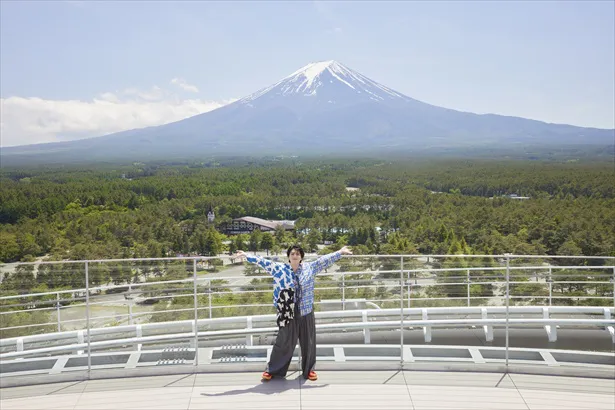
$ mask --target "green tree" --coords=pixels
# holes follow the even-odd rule
[[[262,236],[263,236],[262,232],[258,229],[254,229],[251,233],[249,237],[248,249],[251,251],[256,251],[260,250],[261,246]]]
[[[260,246],[261,244],[261,248],[267,250],[267,255],[269,252],[269,250],[273,248],[274,244],[274,237],[268,232],[264,232],[262,236]]]
[[[20,245],[18,244],[16,235],[11,233],[7,232],[0,231],[0,261],[5,262],[11,262],[17,260],[20,256],[23,251],[20,249]]]

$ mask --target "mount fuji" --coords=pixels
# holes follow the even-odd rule
[[[182,156],[227,155],[332,154],[353,153],[357,154],[418,152],[430,149],[448,149],[495,148],[537,145],[543,146],[582,145],[608,146],[614,143],[615,130],[580,127],[491,114],[481,115],[434,106],[411,98],[374,81],[336,61],[323,61],[309,64],[272,85],[218,109],[169,124],[121,132],[105,136],[74,141],[4,148],[1,156],[15,160],[36,156],[54,157],[55,161],[77,159],[103,160],[121,158],[134,160],[157,159]]]

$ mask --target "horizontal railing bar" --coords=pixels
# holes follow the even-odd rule
[[[421,254],[403,254],[387,255],[378,254],[374,255],[345,255],[345,257],[354,258],[382,258],[397,259],[403,257],[407,259],[426,258],[467,258],[474,259],[478,258],[503,259],[509,258],[510,259],[596,259],[615,260],[615,256],[606,256],[564,255],[520,255],[510,254],[486,255],[444,254],[423,255]],[[112,262],[134,262],[163,261],[206,261],[220,259],[237,259],[231,255],[222,255],[220,256],[199,256],[177,257],[147,258],[98,259],[88,260],[37,261],[35,262],[19,262],[20,265],[65,264],[101,263]],[[7,263],[0,263],[0,267],[8,265]],[[281,256],[283,255],[276,255],[272,257]]]
[[[491,306],[489,307],[440,307],[418,308],[404,308],[401,314],[406,315],[422,315],[424,310],[429,315],[456,314],[481,314],[484,308],[488,314],[505,314],[506,306]],[[531,313],[543,315],[545,307],[550,314],[582,313],[589,314],[604,315],[606,310],[613,309],[608,307],[568,306],[553,306],[549,307],[537,306],[510,306],[511,313]],[[364,311],[370,316],[400,315],[400,308],[390,308],[388,309],[364,309],[337,311],[320,311],[315,313],[316,319],[327,318],[354,317],[361,318]],[[142,330],[164,328],[181,324],[192,325],[195,320],[185,320],[172,322],[159,322],[136,325],[137,324],[112,327],[93,328],[89,331],[92,335],[101,334],[111,334],[126,331],[135,331],[137,326],[141,326]],[[253,322],[260,321],[271,321],[275,319],[276,314],[263,314],[265,315],[239,316],[198,320],[199,325],[226,323],[246,323],[249,317]],[[37,335],[0,339],[0,346],[10,345],[20,339],[26,342],[38,340],[55,340],[49,336],[65,339],[65,335],[76,335],[78,331],[74,330],[43,335]],[[198,310],[205,310],[209,307],[203,307]],[[342,303],[340,300],[335,302]],[[219,306],[223,308],[228,306]]]
[[[472,281],[468,282],[465,277],[459,277],[460,282],[436,282],[428,284],[416,283],[410,283],[411,287],[448,286],[479,285],[503,285],[507,282],[492,282]],[[570,284],[593,285],[612,285],[611,281],[565,281],[537,282],[536,281],[510,281],[509,284],[539,284],[546,287],[550,283],[561,285]],[[270,292],[270,284],[257,285],[249,284],[243,285],[213,285],[216,287],[227,287],[234,288],[257,287],[262,286],[264,290],[242,290],[241,293],[261,293]],[[29,303],[6,305],[0,305],[0,308],[6,308],[22,306],[26,306],[34,303],[38,305],[47,304],[57,305],[58,300],[54,299],[40,301],[33,301]],[[50,295],[58,292],[50,292],[46,293],[40,293],[19,295],[15,295],[0,297],[1,300]],[[363,287],[395,286],[399,286],[401,280],[397,279],[384,279],[382,283]],[[133,294],[141,294],[149,292],[159,292],[161,293],[176,290],[190,290],[185,288],[167,288],[161,289],[149,290],[141,292],[125,292]],[[164,295],[160,296],[149,296],[145,298],[149,299],[176,297],[192,297],[195,293],[191,293]],[[237,292],[231,291],[214,291],[210,292],[198,292],[197,295],[224,295]],[[337,287],[315,287],[315,289],[324,290],[334,290],[339,289],[340,282],[330,282]],[[72,299],[59,299],[59,302],[64,302],[72,300],[82,300],[86,298],[74,298]],[[90,302],[90,305],[104,304],[108,304],[108,301]],[[228,277],[227,280],[244,279],[244,275],[235,277]],[[63,308],[69,307],[84,306],[86,304],[73,305],[63,306]],[[407,285],[408,281],[412,282],[414,279],[404,279],[403,284]],[[322,282],[317,282],[317,284],[327,284]],[[345,286],[345,288],[354,288],[351,286]]]
[[[509,324],[540,325],[554,325],[585,326],[590,325],[599,326],[615,324],[615,320],[599,319],[526,319],[510,318],[506,319],[446,319],[424,320],[411,320],[403,321],[404,326],[411,327],[431,326],[436,327],[450,325],[464,326],[479,325],[488,325],[492,326]],[[195,337],[193,332],[177,334],[170,334],[90,342],[91,348],[140,343],[155,342],[164,340],[190,338]],[[331,323],[315,325],[317,329],[325,330],[340,329],[362,329],[398,327],[401,320],[385,321]],[[232,336],[249,335],[278,332],[278,327],[234,329],[197,332],[199,337]],[[68,346],[57,346],[17,352],[11,352],[0,354],[0,359],[30,355],[35,355],[60,351],[80,349],[87,347],[87,342]]]
[[[191,284],[194,280],[190,278],[185,279],[116,285],[106,285],[89,288],[91,293],[96,291],[109,290],[128,287],[133,288],[175,283],[182,283]],[[505,270],[505,267],[500,268],[484,267],[471,267],[469,268],[450,268],[422,269],[414,270],[404,269],[403,273],[436,272],[471,271],[484,270]],[[221,280],[225,281],[250,278],[255,279],[270,279],[271,275],[261,276],[255,276],[237,275],[239,276],[215,277],[202,278],[197,281],[204,281],[208,284],[199,286],[227,287],[232,285],[226,284],[219,284],[209,285],[210,281]],[[85,292],[86,288],[77,288],[79,289],[61,290],[28,294],[1,296],[0,300],[4,300],[29,297],[55,295],[62,293],[72,293]],[[579,266],[571,267],[565,266],[561,267],[553,266],[538,266],[536,267],[510,267],[511,270],[522,269],[615,269],[615,266]],[[373,275],[378,275],[384,273],[399,273],[401,270],[393,270],[389,271],[374,271],[321,273],[320,276],[349,276],[364,275],[368,274]],[[570,274],[552,273],[551,277],[558,276],[575,276]],[[456,277],[448,277],[448,279],[456,279],[465,280],[468,276],[460,276]],[[259,286],[257,285],[245,284],[241,286]],[[390,279],[379,279],[382,280],[396,281],[392,278]],[[556,283],[566,283],[569,281],[559,281]],[[604,278],[613,276],[605,274]],[[581,283],[589,283],[584,281],[578,281]],[[184,290],[184,288],[177,288],[177,290]],[[445,285],[449,283],[444,284],[440,283],[439,285]],[[165,291],[163,290],[153,290],[156,291]],[[606,285],[611,282],[605,282]]]

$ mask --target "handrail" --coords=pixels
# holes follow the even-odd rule
[[[194,279],[175,280],[135,283],[116,285],[103,285],[88,288],[90,292],[125,288],[127,287],[134,288],[166,284],[179,283],[192,284]],[[44,292],[1,296],[0,301],[5,300],[62,294],[67,293],[84,293],[86,288],[76,288]],[[464,268],[404,269],[404,273],[444,272],[453,271],[465,271],[503,270],[507,268],[475,267]],[[563,266],[559,267],[551,266],[511,267],[512,270],[542,269],[540,270],[559,269],[591,269],[596,270],[615,269],[615,265],[611,266]],[[383,270],[322,273],[318,276],[340,276],[379,275],[383,273],[397,273],[402,270]],[[216,280],[259,279],[271,279],[270,275],[247,276],[243,275],[217,277],[208,275],[207,278],[198,278],[199,281],[211,282]],[[556,284],[608,284],[613,282],[607,281],[557,281]],[[451,286],[465,284],[465,282],[437,282],[428,286]],[[472,282],[472,284],[505,284],[506,280],[487,282]],[[400,278],[381,278],[380,281],[398,283]],[[508,281],[512,284],[542,283],[540,282],[518,281]],[[612,278],[613,274],[593,274],[592,276],[608,277]],[[460,276],[456,277],[448,277],[448,279],[456,279],[465,280],[468,276]],[[56,300],[46,300],[38,303],[52,303]],[[157,289],[154,291],[163,292],[173,289]],[[412,278],[411,280],[431,279],[429,278]],[[425,285],[418,283],[412,285],[416,287]],[[191,290],[188,288],[179,288],[176,290]],[[258,285],[247,284],[242,286],[249,286],[253,287]],[[193,292],[184,294],[184,296],[191,296]],[[227,285],[212,285],[219,287],[224,287]],[[140,293],[135,290],[128,293]],[[84,297],[74,299],[84,300]],[[556,277],[559,274],[551,274]]]
[[[193,278],[185,279],[113,285],[104,285],[89,287],[89,292],[127,288],[125,287],[135,288],[165,284],[179,283],[192,284]],[[439,268],[403,269],[403,273],[455,272],[500,270],[505,271],[507,267],[466,267],[462,268]],[[510,267],[510,270],[551,270],[555,269],[562,270],[566,269],[589,270],[604,270],[608,269],[615,270],[615,265],[589,266],[550,266],[536,266]],[[68,293],[84,293],[87,288],[75,288],[43,292],[4,296],[0,296],[0,301],[5,300],[41,296],[47,296]],[[380,275],[384,273],[399,273],[401,269],[395,270],[372,270],[345,272],[333,272],[321,273],[320,276],[343,276],[347,277],[363,275]],[[212,282],[216,280],[253,279],[270,279],[271,275],[263,275],[213,276],[209,275],[205,278],[197,278],[198,281]],[[570,281],[557,281],[558,284],[574,283],[585,284],[607,284],[612,282]],[[440,282],[433,285],[445,286],[460,285],[464,282]],[[381,281],[399,282],[399,278],[381,278]],[[592,276],[608,277],[612,278],[613,274],[593,274]],[[465,280],[468,276],[456,276],[447,278]],[[483,282],[489,284],[499,283],[504,284],[505,280],[499,281]],[[518,284],[529,283],[523,281],[510,281],[511,284]],[[551,276],[570,276],[559,273],[552,273]],[[372,255],[360,255],[364,257],[372,257]],[[603,257],[607,259],[615,259],[615,257]],[[413,286],[424,286],[419,283]],[[428,278],[411,278],[415,279],[430,279]],[[54,302],[52,299],[44,302]],[[131,259],[124,259],[124,261],[131,261]],[[476,285],[480,282],[471,282]],[[259,286],[247,284],[246,286]],[[75,299],[83,300],[85,297]],[[347,255],[350,257],[359,255]],[[193,293],[187,293],[187,297]],[[168,289],[159,289],[163,291]],[[139,293],[133,291],[130,293]]]
[[[490,326],[503,325],[507,318],[490,318],[486,316],[506,313],[505,307],[471,307],[449,308],[431,308],[378,309],[349,310],[326,312],[315,312],[316,319],[362,318],[361,322],[323,323],[317,324],[317,329],[328,330],[358,328],[364,330],[375,328],[394,328],[400,326],[400,320],[370,321],[369,317],[407,316],[420,315],[424,319],[403,319],[403,327],[420,326]],[[611,319],[611,312],[609,308],[586,307],[534,307],[523,306],[509,308],[511,314],[530,313],[542,315],[542,318],[508,318],[509,323],[521,325],[610,327],[615,325],[615,320]],[[17,351],[0,354],[0,359],[79,349],[85,344],[73,343],[83,335],[83,331],[70,331],[49,334],[26,336],[0,340],[0,347],[16,346]],[[90,329],[91,337],[104,335],[132,333],[139,334],[146,330],[164,329],[170,330],[193,325],[195,320],[155,323]],[[142,343],[195,336],[193,333],[171,334],[115,339],[91,342],[91,347],[107,347],[130,343]],[[258,315],[211,319],[199,319],[197,326],[237,323],[274,322],[276,315]],[[241,329],[212,330],[198,333],[199,337],[250,335],[276,332],[278,327],[248,327]],[[36,349],[24,350],[23,346],[27,343],[59,341],[72,341],[68,344]],[[565,314],[568,313],[602,315],[603,319],[557,318],[550,318],[550,314]],[[444,319],[425,319],[432,315],[452,315],[466,316],[470,314],[480,315],[480,318]]]
[[[128,344],[140,344],[168,340],[187,339],[195,336],[193,332],[184,332],[186,333],[135,337],[91,342],[91,348],[111,347]],[[587,325],[602,326],[615,325],[615,320],[608,319],[518,319],[512,318],[507,321],[512,324],[525,324],[559,326]],[[476,320],[468,319],[443,319],[439,320],[415,320],[403,321],[406,326],[427,326],[466,325],[470,326],[475,325],[487,326],[504,325],[508,319],[481,319]],[[365,329],[380,328],[397,328],[401,322],[397,321],[380,321],[320,324],[315,326],[317,330]],[[266,328],[252,328],[204,331],[198,331],[198,337],[235,336],[255,335],[267,333],[273,333],[277,331],[278,327],[268,327]],[[0,354],[0,359],[52,353],[56,352],[82,349],[88,346],[88,343],[79,343],[75,344],[12,352]]]
[[[431,329],[439,327],[482,327],[487,341],[493,341],[493,327],[505,327],[506,345],[506,367],[509,361],[509,331],[512,326],[543,327],[550,341],[557,340],[557,327],[585,327],[607,330],[615,344],[615,321],[611,318],[615,310],[615,256],[491,255],[349,255],[344,258],[395,259],[398,265],[389,265],[400,269],[323,272],[324,280],[317,282],[316,292],[323,291],[339,297],[342,310],[315,313],[318,321],[332,319],[333,323],[317,323],[319,331],[361,330],[366,344],[370,343],[369,332],[374,329],[400,329],[400,350],[404,348],[404,327],[422,327],[426,344],[431,341]],[[212,319],[212,310],[228,307],[212,305],[212,297],[240,292],[252,295],[270,293],[270,288],[249,283],[253,279],[270,279],[269,275],[197,275],[197,263],[232,258],[225,255],[210,257],[193,256],[187,257],[31,262],[20,265],[79,264],[85,266],[85,287],[0,297],[0,309],[33,308],[0,312],[0,319],[15,313],[57,310],[57,333],[0,339],[0,345],[6,353],[0,353],[1,360],[70,351],[87,351],[88,374],[90,378],[92,350],[131,344],[161,343],[179,340],[190,342],[196,353],[200,338],[219,338],[245,336],[249,346],[254,335],[276,333],[273,314]],[[191,278],[149,282],[91,286],[88,273],[97,263],[141,263],[154,262],[192,262]],[[100,319],[128,317],[131,324],[102,328],[92,328],[92,307],[106,303],[89,296],[93,293],[128,288],[128,294],[146,293],[147,299],[163,300],[181,297],[186,299],[186,308],[164,310],[160,312],[132,312],[134,301],[118,300],[129,308],[129,313],[94,318]],[[61,303],[69,300],[60,298],[69,293],[71,301],[86,301],[77,305],[85,307],[86,329],[62,332],[60,323]],[[183,321],[140,324],[132,324],[134,316],[194,311],[194,319]],[[449,258],[491,258],[498,266],[443,267],[433,264]],[[358,292],[362,289],[385,287],[385,292],[361,299],[362,306],[371,309],[346,310],[351,302],[348,291]],[[607,299],[609,306],[552,306],[552,302],[561,298],[578,300],[595,299],[600,305]],[[467,300],[467,307],[411,307],[411,304],[444,301]],[[556,293],[556,286],[587,285],[597,290],[576,295]],[[552,265],[552,260],[602,260],[602,265]],[[463,287],[434,297],[419,290],[429,287]],[[549,306],[513,306],[511,300],[548,300]],[[493,295],[472,295],[471,286],[492,285],[495,290]],[[540,295],[520,294],[518,285],[540,285]],[[491,299],[506,306],[471,306],[471,301]],[[229,306],[234,308],[267,306],[272,311],[271,303],[263,304],[259,299],[258,303]],[[216,329],[218,324],[239,323],[246,326],[233,329]],[[48,323],[5,327],[0,330],[52,325]],[[238,284],[213,284],[217,280],[229,281],[242,279]],[[160,334],[143,336],[143,331],[164,329]],[[209,310],[209,319],[198,319],[199,311]],[[590,316],[557,318],[550,316],[563,314]],[[150,285],[177,289],[148,289]],[[198,296],[210,301],[199,304]],[[264,327],[254,327],[258,322],[266,322]],[[98,336],[107,336],[109,340],[96,340]],[[36,348],[28,350],[29,345],[38,343]],[[162,295],[157,292],[183,292]],[[52,299],[56,300],[37,301],[32,298]],[[82,319],[71,319],[64,322],[84,321]],[[516,317],[519,313],[534,317]],[[200,326],[213,326],[204,331]],[[57,343],[53,347],[40,344]],[[585,282],[573,276],[589,279]],[[429,266],[418,266],[414,261]],[[316,305],[326,302],[315,300]],[[245,286],[255,290],[242,290]],[[377,305],[386,302],[382,309]],[[505,294],[499,294],[504,286]],[[550,261],[543,265],[540,260]],[[5,351],[14,347],[15,351]],[[403,354],[400,364],[404,364]]]
[[[398,258],[402,257],[407,258],[481,258],[504,259],[508,258],[513,259],[596,259],[615,260],[615,256],[579,255],[520,255],[508,254],[406,254],[376,254],[354,255],[346,255],[345,258]],[[23,262],[17,262],[21,265],[62,264],[111,262],[121,262],[126,261],[135,262],[158,261],[185,261],[190,260],[204,261],[220,259],[236,259],[231,255],[205,256],[198,256],[170,257],[146,258],[99,259],[49,261]],[[0,263],[0,267],[7,265],[10,263]],[[282,255],[273,255],[270,258],[278,257]]]

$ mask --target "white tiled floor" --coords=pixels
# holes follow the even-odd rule
[[[351,372],[347,371],[320,371],[318,382],[305,382],[298,373],[290,373],[286,380],[274,380],[267,383],[260,382],[258,373],[232,373],[150,377],[86,381],[11,388],[0,390],[0,406],[1,410],[24,409],[177,409],[181,410],[204,409],[258,409],[262,408],[291,409],[522,409],[615,409],[615,380],[514,374],[442,372],[390,371]]]

